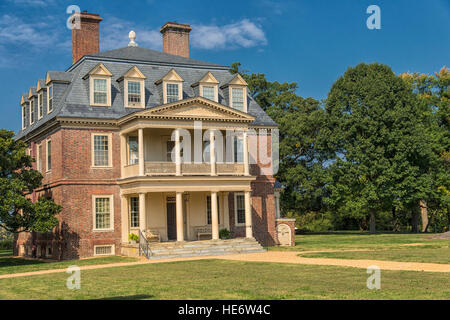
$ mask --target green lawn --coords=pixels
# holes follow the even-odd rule
[[[367,289],[366,282],[368,275],[364,269],[324,266],[314,266],[287,264],[247,262],[216,260],[192,261],[142,265],[81,271],[81,290],[70,290],[65,287],[68,274],[62,273],[0,280],[0,299],[450,299],[450,276],[446,273],[431,273],[404,271],[381,271],[381,290],[375,291]]]
[[[0,275],[7,274],[27,272],[45,270],[67,268],[68,266],[75,265],[80,266],[105,264],[137,261],[136,258],[113,256],[111,257],[104,257],[80,260],[70,260],[59,262],[53,262],[38,260],[18,258],[11,257],[13,251],[3,250],[0,253]]]

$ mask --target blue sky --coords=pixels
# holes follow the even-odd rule
[[[101,25],[101,51],[126,46],[128,42],[127,33],[132,29],[136,31],[139,46],[160,50],[162,41],[158,30],[167,20],[191,24],[193,28],[191,35],[191,57],[228,66],[239,60],[245,69],[266,74],[269,80],[284,82],[297,82],[299,86],[298,95],[320,99],[325,98],[332,84],[348,67],[363,62],[378,62],[390,65],[396,73],[409,72],[432,73],[439,70],[443,65],[450,66],[450,0],[421,1],[417,0],[339,0],[304,0],[300,1],[242,0],[215,1],[193,0],[186,1],[164,0],[91,1],[79,0],[0,0],[0,109],[2,113],[0,127],[17,131],[20,126],[20,94],[36,84],[37,79],[44,78],[47,70],[66,70],[71,64],[71,31],[66,28],[67,6],[74,4],[87,11],[100,14],[104,19]],[[381,30],[369,30],[366,25],[368,5],[377,4],[381,10]]]

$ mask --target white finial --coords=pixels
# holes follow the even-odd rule
[[[133,47],[137,47],[138,45],[135,41],[136,37],[136,34],[133,30],[129,32],[129,37],[130,41],[128,45],[128,46]]]

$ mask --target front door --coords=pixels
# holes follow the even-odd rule
[[[176,223],[176,203],[169,198],[168,197],[167,204],[167,228],[168,240],[177,240]]]

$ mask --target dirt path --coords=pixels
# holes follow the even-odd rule
[[[413,262],[400,262],[392,261],[370,260],[335,259],[325,258],[307,258],[298,256],[300,253],[327,252],[331,251],[310,251],[306,252],[284,251],[271,251],[262,253],[242,254],[183,258],[152,260],[143,260],[136,262],[111,264],[103,265],[81,266],[80,270],[90,270],[131,266],[157,263],[161,263],[181,261],[190,261],[210,259],[214,259],[238,261],[263,262],[272,263],[284,263],[310,265],[323,265],[347,267],[362,268],[367,268],[374,265],[383,270],[423,271],[428,272],[450,272],[450,264],[419,263]],[[0,275],[0,279],[49,274],[58,273],[64,273],[68,269],[54,269],[52,270],[46,270],[12,274]],[[345,251],[363,251],[358,249]]]

